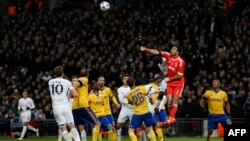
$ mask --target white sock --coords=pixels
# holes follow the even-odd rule
[[[141,130],[140,133],[140,141],[146,141],[146,135],[144,130]]]
[[[36,132],[36,130],[33,126],[29,125],[28,124],[28,129],[32,131]]]
[[[87,141],[86,137],[86,133],[85,130],[82,130],[81,132],[80,130],[82,141]]]
[[[27,130],[27,126],[23,126],[22,133],[21,134],[21,138],[24,138],[24,136]]]
[[[146,136],[148,140],[151,140],[151,136],[149,132],[147,135],[148,136]]]
[[[70,130],[72,131],[71,132],[75,141],[80,141],[80,137],[78,131],[77,132],[76,128],[74,128]]]
[[[66,131],[65,130],[62,134],[63,137],[65,141],[72,141],[70,137],[69,136],[68,132]]]
[[[62,134],[60,128],[58,131],[58,141],[62,141]]]
[[[121,135],[122,129],[118,129],[117,132],[117,141],[121,141]]]

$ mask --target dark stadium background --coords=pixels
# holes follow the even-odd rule
[[[117,95],[117,89],[121,84],[121,76],[126,73],[139,79],[146,83],[150,81],[155,73],[160,71],[157,65],[159,58],[138,52],[138,45],[150,46],[157,49],[168,51],[173,44],[177,44],[183,47],[183,56],[186,62],[186,69],[185,73],[186,83],[179,106],[177,116],[179,120],[177,135],[202,135],[202,122],[206,117],[207,111],[200,108],[199,104],[201,97],[205,90],[209,88],[213,78],[220,78],[222,85],[222,89],[227,92],[231,106],[231,115],[234,120],[242,124],[246,118],[249,122],[250,108],[250,46],[250,6],[247,0],[229,0],[221,5],[220,0],[203,0],[110,0],[111,10],[102,13],[98,7],[100,1],[62,0],[0,0],[0,7],[0,123],[0,134],[10,136],[9,120],[18,115],[17,103],[22,90],[27,88],[36,105],[33,116],[34,124],[45,130],[51,129],[52,133],[56,134],[56,127],[53,121],[52,107],[46,81],[52,77],[52,68],[58,65],[63,65],[68,78],[78,73],[81,68],[88,68],[90,71],[89,82],[96,80],[99,75],[104,75],[106,79],[106,85],[112,88],[113,94]],[[114,118],[118,117],[119,109],[112,108]],[[46,136],[49,131],[41,131]]]

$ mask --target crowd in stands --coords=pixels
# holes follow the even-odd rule
[[[174,44],[178,44],[183,47],[183,56],[186,62],[186,69],[185,73],[186,83],[185,87],[183,91],[183,96],[179,103],[180,107],[178,111],[177,117],[184,118],[202,118],[206,116],[206,111],[199,106],[199,102],[205,90],[209,88],[213,78],[220,78],[222,89],[228,93],[232,111],[232,118],[241,117],[250,113],[250,25],[250,6],[248,0],[238,1],[236,0],[229,11],[223,12],[207,1],[204,1],[200,3],[188,2],[182,4],[171,2],[165,3],[128,3],[122,6],[117,6],[113,5],[110,11],[102,12],[97,8],[89,7],[87,11],[83,9],[79,10],[64,11],[62,7],[51,10],[44,8],[34,13],[27,11],[21,11],[5,25],[0,31],[0,121],[11,118],[18,115],[17,104],[23,89],[28,89],[29,95],[34,101],[36,105],[34,118],[39,119],[53,119],[50,95],[48,89],[48,80],[53,77],[52,70],[56,65],[63,65],[65,69],[66,77],[70,77],[78,74],[81,68],[88,68],[90,72],[89,82],[96,80],[98,76],[103,75],[106,79],[106,85],[110,87],[115,95],[117,95],[117,89],[121,84],[121,75],[127,72],[131,76],[141,80],[145,83],[149,82],[155,73],[160,71],[157,65],[157,57],[147,54],[141,53],[138,49],[138,45],[142,44],[156,49],[169,51],[170,47]],[[114,116],[120,110],[114,109]]]

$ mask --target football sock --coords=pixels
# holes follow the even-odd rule
[[[162,129],[157,127],[156,130],[157,135],[159,139],[159,141],[163,141],[164,140],[163,135]]]
[[[140,141],[146,141],[146,135],[144,130],[141,130],[140,133]]]
[[[122,129],[118,129],[117,132],[117,141],[121,141],[121,135]]]
[[[27,126],[23,126],[22,133],[21,134],[21,138],[24,138],[24,136],[27,130]]]
[[[87,131],[84,130],[80,131],[80,132],[82,140],[83,141],[87,141],[86,136],[86,132]]]
[[[78,131],[77,132],[76,128],[74,128],[70,130],[72,131],[71,132],[75,141],[80,141],[80,137]]]
[[[156,137],[154,131],[151,129],[149,132],[151,137],[151,141],[156,141]]]
[[[63,137],[65,141],[72,141],[67,131],[64,131],[62,134]]]
[[[132,141],[137,141],[137,138],[134,132],[135,131],[129,131],[129,136],[131,140]]]
[[[98,128],[93,128],[92,133],[93,137],[92,135],[92,141],[97,141],[99,137],[99,134],[100,132]]]

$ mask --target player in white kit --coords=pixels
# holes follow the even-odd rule
[[[121,110],[118,117],[117,126],[117,140],[120,141],[121,141],[121,134],[122,130],[121,129],[124,122],[128,119],[131,121],[133,114],[133,106],[129,104],[128,105],[128,101],[126,97],[125,99],[125,94],[130,91],[130,88],[127,83],[128,77],[127,75],[124,75],[122,79],[123,85],[124,86],[119,87],[117,91],[118,91],[118,97],[119,101],[122,106],[121,105]]]
[[[23,98],[19,99],[18,104],[18,109],[20,112],[20,118],[21,118],[23,123],[23,127],[21,135],[18,139],[19,140],[23,140],[25,134],[27,130],[28,129],[36,133],[36,136],[39,136],[39,130],[34,128],[33,126],[29,125],[29,122],[31,118],[31,110],[35,108],[35,107],[34,103],[32,99],[28,97],[28,93],[25,89],[22,94]]]
[[[70,81],[63,78],[64,73],[63,68],[62,66],[58,66],[54,68],[54,74],[55,78],[48,81],[49,86],[50,94],[52,101],[53,112],[57,123],[59,127],[61,130],[62,135],[65,141],[72,141],[68,133],[66,125],[67,126],[68,126],[72,134],[75,141],[80,141],[80,137],[78,132],[75,127],[74,122],[71,106],[70,99],[70,97],[79,95],[75,89]]]

